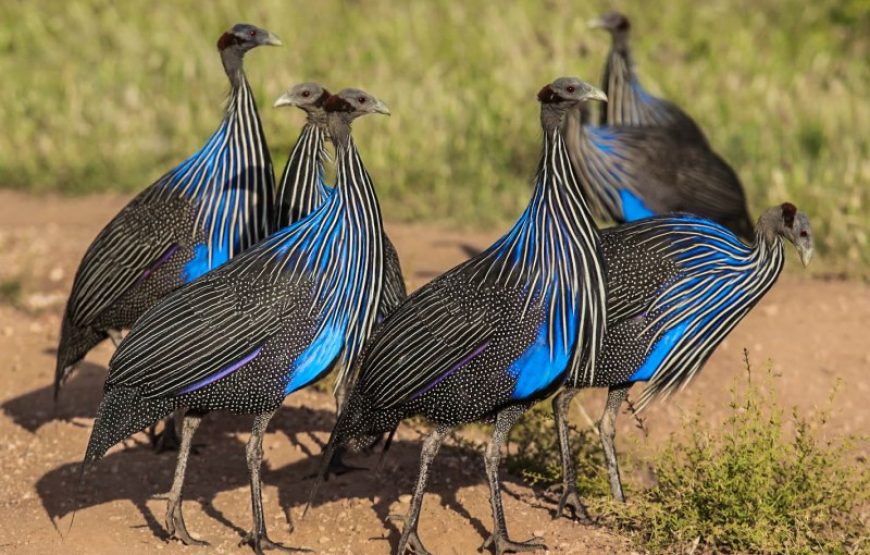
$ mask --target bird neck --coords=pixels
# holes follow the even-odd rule
[[[276,229],[282,228],[305,217],[324,201],[323,183],[324,173],[323,161],[325,156],[324,143],[325,130],[320,126],[308,123],[303,128],[290,154],[279,184],[277,199],[277,218]]]
[[[246,82],[246,78],[244,72],[243,62],[244,52],[237,48],[230,46],[220,51],[221,58],[223,66],[233,88],[236,89],[240,87]]]
[[[760,216],[755,228],[755,237],[754,244],[757,248],[764,246],[771,248],[779,245],[781,249],[783,237],[780,231],[782,218],[781,211],[777,209],[773,209],[767,211]]]
[[[348,150],[351,140],[351,125],[352,119],[349,113],[343,112],[331,112],[326,115],[327,127],[329,134],[337,153],[342,149]]]

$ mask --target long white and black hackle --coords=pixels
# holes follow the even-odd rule
[[[245,52],[260,44],[280,44],[271,32],[241,23],[223,34],[217,45],[231,85],[231,92],[221,124],[200,150],[164,175],[127,205],[100,233],[88,249],[78,269],[63,320],[55,378],[55,394],[76,363],[92,348],[109,334],[130,327],[149,308],[171,291],[220,265],[266,236],[269,230],[274,192],[273,170],[253,95],[244,73],[242,61]]]
[[[620,501],[624,499],[613,442],[617,412],[633,383],[649,382],[634,409],[641,410],[655,399],[681,389],[691,381],[721,342],[771,288],[781,273],[784,262],[784,238],[794,243],[805,265],[812,255],[812,238],[808,218],[786,202],[767,211],[758,221],[753,245],[746,245],[732,233],[714,222],[686,214],[648,219],[606,230],[601,235],[608,269],[608,324],[598,370],[593,381],[569,377],[567,388],[553,402],[562,452],[564,488],[559,515],[566,506],[582,519],[586,516],[574,483],[574,471],[568,444],[567,411],[571,399],[578,389],[586,387],[609,387],[608,403],[599,425],[613,496]]]

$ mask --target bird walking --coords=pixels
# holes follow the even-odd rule
[[[682,141],[666,128],[611,125],[597,127],[589,124],[588,107],[581,104],[569,113],[565,125],[566,143],[585,195],[597,216],[622,223],[661,214],[688,212],[720,223],[745,239],[752,240],[753,230],[746,205],[745,194],[737,174],[722,158],[705,146]]]
[[[608,97],[601,119],[602,125],[614,125],[664,127],[683,140],[703,146],[707,146],[707,140],[697,123],[679,107],[671,102],[654,96],[643,88],[636,73],[629,43],[631,25],[629,19],[619,12],[611,11],[589,22],[589,27],[603,29],[610,33],[612,41],[604,71],[602,88]]]
[[[112,358],[102,400],[84,459],[86,465],[101,458],[109,447],[174,410],[186,409],[181,447],[167,509],[167,530],[186,544],[199,544],[188,532],[182,515],[182,489],[192,438],[205,412],[224,411],[256,415],[246,451],[251,488],[254,527],[244,540],[259,554],[265,548],[280,547],[267,537],[262,508],[260,474],[263,436],[269,421],[287,395],[320,379],[334,366],[346,367],[356,358],[374,325],[383,289],[383,234],[380,210],[374,188],[350,134],[353,119],[369,113],[390,114],[384,103],[361,90],[347,89],[324,101],[329,132],[337,151],[336,190],[307,217],[283,229],[222,266],[169,295],[139,319]]]
[[[262,45],[280,45],[278,38],[269,31],[247,24],[237,24],[220,36],[217,45],[231,88],[224,116],[218,128],[201,149],[144,190],[114,217],[89,246],[77,270],[62,322],[54,383],[55,398],[67,377],[90,350],[111,335],[117,346],[121,330],[129,329],[142,314],[176,288],[192,281],[266,237],[270,230],[274,192],[273,169],[253,94],[245,76],[242,59],[248,51]]]
[[[293,87],[275,101],[274,107],[295,106],[306,112],[307,121],[295,145],[290,154],[279,184],[276,199],[278,226],[283,227],[303,218],[323,202],[334,190],[325,183],[323,163],[327,155],[324,146],[324,138],[328,134],[326,117],[323,105],[330,93],[318,83],[303,83]],[[385,275],[384,288],[378,317],[379,322],[389,314],[406,298],[407,294],[398,254],[393,244],[385,232],[383,240],[385,263]],[[339,411],[346,396],[349,383],[345,372],[345,378],[336,384],[336,396]]]
[[[427,553],[417,533],[420,511],[431,464],[445,436],[458,425],[476,421],[495,421],[495,430],[484,457],[495,526],[485,545],[494,547],[496,553],[542,549],[541,544],[513,542],[507,534],[497,469],[510,429],[526,408],[559,388],[570,370],[592,379],[605,317],[605,277],[601,261],[598,233],[576,183],[561,132],[563,114],[579,101],[605,98],[599,90],[575,78],[559,78],[539,92],[544,143],[533,195],[524,213],[508,233],[481,254],[461,264],[413,293],[380,327],[358,362],[357,379],[324,452],[320,478],[312,489],[312,499],[336,447],[365,447],[384,433],[394,430],[402,419],[420,414],[436,425],[424,441],[417,484],[398,547],[398,554],[411,547],[418,555]]]
[[[794,245],[805,267],[814,253],[809,218],[792,204],[785,203],[766,210],[756,225],[753,245],[746,245],[731,232],[716,223],[689,215],[651,218],[605,230],[600,234],[608,273],[608,317],[601,355],[593,379],[576,373],[569,376],[565,388],[552,402],[560,441],[563,472],[563,492],[557,513],[561,516],[566,507],[579,519],[589,519],[576,488],[576,476],[569,446],[567,412],[571,401],[581,387],[609,387],[606,407],[598,426],[605,455],[612,494],[619,502],[624,500],[614,444],[616,415],[631,386],[638,382],[649,382],[638,403],[639,410],[655,399],[683,388],[701,369],[712,353],[728,334],[752,309],[775,283],[784,265],[784,240]]]

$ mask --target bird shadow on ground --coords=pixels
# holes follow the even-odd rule
[[[46,424],[55,420],[73,420],[77,418],[93,418],[102,396],[106,370],[103,366],[87,362],[83,362],[60,391],[58,402],[54,402],[54,386],[50,384],[7,400],[0,405],[0,410],[12,419],[15,424],[33,433]]]
[[[138,434],[125,442],[133,445],[113,452],[87,469],[79,485],[81,463],[68,463],[47,472],[36,482],[36,490],[52,523],[75,511],[119,500],[129,500],[141,513],[147,526],[160,539],[167,539],[162,516],[153,514],[146,504],[151,500],[163,498],[170,488],[177,456],[176,452],[155,453],[147,441],[136,441]],[[250,432],[253,417],[219,413],[207,415],[195,437],[195,442],[200,442],[198,452],[191,455],[185,486],[185,499],[198,501],[205,513],[242,535],[247,531],[233,523],[215,508],[213,501],[222,492],[249,485],[244,441],[235,435],[240,432]],[[283,406],[274,417],[269,430],[282,432],[305,452],[310,452],[298,438],[307,434],[317,443],[315,434],[327,434],[335,417],[330,411]],[[268,460],[264,460],[263,482],[271,483]]]
[[[348,456],[346,460],[351,465],[367,467],[373,470],[353,472],[332,478],[321,486],[308,518],[317,518],[317,506],[346,499],[368,499],[380,520],[391,530],[389,541],[393,552],[397,548],[403,525],[403,521],[389,518],[394,513],[390,510],[402,494],[413,494],[419,467],[420,441],[395,441],[379,470],[375,470],[380,453],[368,456]],[[470,513],[456,495],[462,490],[486,482],[482,455],[465,448],[444,444],[432,464],[423,504],[435,502],[434,496],[439,497],[441,504],[466,519],[481,536],[481,542],[490,535],[491,522],[485,523]],[[315,459],[269,471],[274,483],[279,483],[279,502],[288,514],[292,507],[300,507],[307,503],[312,481],[306,478],[311,475],[319,461]],[[502,484],[521,485],[520,480],[501,472]],[[513,489],[503,488],[503,493],[514,496]],[[425,517],[420,520],[421,529],[426,527]],[[404,503],[400,509],[407,511],[411,507]],[[489,495],[475,491],[474,495]],[[379,540],[380,536],[369,539]]]
[[[157,515],[147,506],[150,501],[163,498],[170,487],[176,459],[176,453],[155,454],[147,443],[139,442],[130,447],[113,452],[87,470],[79,485],[80,463],[68,463],[49,471],[38,480],[36,489],[47,515],[53,523],[73,512],[119,500],[128,500],[139,510],[147,526],[158,539],[168,540],[162,511]],[[214,505],[219,493],[249,486],[244,441],[234,434],[240,430],[249,431],[252,418],[226,414],[208,415],[195,438],[204,444],[198,455],[192,455],[185,487],[185,499],[197,502],[204,513],[241,536],[247,532],[248,522],[233,522]],[[392,530],[389,540],[394,551],[397,546],[402,524],[388,520],[392,507],[401,495],[413,493],[419,461],[420,442],[413,441],[395,441],[380,472],[362,470],[335,477],[322,485],[308,517],[316,519],[317,508],[324,504],[343,499],[367,499],[381,521]],[[425,502],[432,503],[434,495],[440,497],[441,503],[470,522],[483,539],[489,535],[489,525],[469,513],[457,496],[459,490],[485,482],[483,463],[479,454],[445,444],[433,464]],[[312,481],[310,477],[318,466],[319,458],[309,456],[276,469],[269,468],[267,453],[262,472],[263,483],[278,487],[279,504],[289,517],[308,501]],[[332,411],[284,406],[270,424],[270,431],[279,431],[290,437],[328,433],[334,419]],[[379,455],[349,457],[351,464],[375,468]],[[514,477],[503,475],[503,482],[520,484]],[[272,436],[266,442],[282,441]]]

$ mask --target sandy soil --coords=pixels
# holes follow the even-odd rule
[[[85,247],[105,222],[128,200],[124,197],[102,196],[77,199],[38,198],[0,191],[0,348],[5,366],[0,399],[0,553],[251,553],[236,544],[251,522],[244,453],[251,418],[209,415],[196,438],[202,444],[191,462],[186,491],[186,518],[191,532],[211,542],[210,549],[187,547],[165,538],[162,495],[170,486],[174,454],[153,454],[140,435],[115,448],[78,486],[78,468],[101,393],[101,384],[112,347],[106,343],[94,351],[70,381],[56,407],[50,397],[59,319],[72,277]],[[772,363],[777,393],[785,404],[809,411],[826,407],[832,387],[843,382],[831,420],[838,433],[867,433],[870,428],[870,350],[867,329],[870,318],[870,288],[862,283],[814,280],[803,277],[792,257],[786,274],[759,307],[732,334],[688,390],[646,412],[649,437],[645,439],[629,416],[620,417],[619,446],[642,453],[668,434],[679,431],[686,415],[702,403],[714,423],[726,415],[729,387],[741,371],[744,347],[758,369]],[[382,474],[356,472],[327,482],[307,519],[297,521],[311,482],[307,480],[333,421],[333,401],[330,395],[309,390],[291,396],[273,421],[266,439],[265,510],[272,539],[324,553],[391,553],[398,539],[398,527],[384,519],[389,513],[405,512],[415,476],[421,430],[403,425]],[[474,554],[492,525],[482,462],[446,445],[436,462],[421,521],[421,538],[434,553]],[[504,473],[508,526],[515,539],[543,536],[553,553],[633,553],[629,542],[603,529],[551,518],[552,500]],[[387,225],[401,255],[410,288],[416,288],[493,240],[497,233],[469,233],[422,225]],[[601,411],[603,391],[588,391],[579,400],[593,418]],[[296,529],[289,534],[284,515],[285,507],[296,517]],[[867,445],[861,445],[857,464],[867,464]],[[78,510],[70,530],[73,508]],[[374,463],[360,457],[358,464]]]

